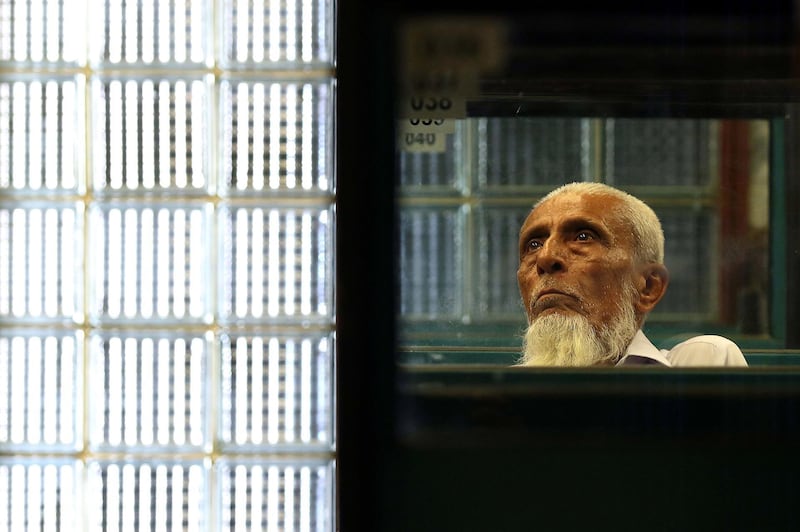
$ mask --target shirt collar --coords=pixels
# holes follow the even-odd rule
[[[650,342],[641,330],[638,330],[630,344],[625,354],[616,365],[618,366],[627,365],[661,365],[671,367],[670,363],[663,353]]]

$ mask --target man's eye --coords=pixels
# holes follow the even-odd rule
[[[541,242],[538,240],[531,240],[528,242],[527,249],[530,251],[539,249],[541,246]]]

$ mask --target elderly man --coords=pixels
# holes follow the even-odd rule
[[[520,230],[518,282],[527,313],[528,327],[524,338],[521,365],[544,366],[578,366],[652,364],[666,366],[747,366],[739,348],[728,339],[718,336],[698,336],[681,343],[670,350],[658,350],[646,337],[641,329],[646,318],[666,292],[669,278],[664,262],[664,237],[660,222],[653,210],[639,199],[610,186],[597,183],[570,183],[556,189],[535,204]]]

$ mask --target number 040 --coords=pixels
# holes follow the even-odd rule
[[[406,133],[404,137],[405,143],[407,146],[422,145],[428,145],[433,146],[436,142],[436,133]]]

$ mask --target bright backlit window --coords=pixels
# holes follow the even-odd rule
[[[0,530],[197,530],[331,530],[335,528],[334,236],[335,232],[333,14],[332,0],[0,0]]]

